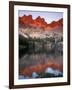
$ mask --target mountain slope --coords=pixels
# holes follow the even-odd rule
[[[19,17],[19,25],[22,27],[29,27],[27,26],[32,27],[36,27],[34,28],[38,27],[41,28],[45,30],[50,30],[57,29],[61,27],[63,27],[63,18],[59,19],[61,20],[51,22],[50,24],[47,23],[44,18],[42,18],[39,16],[35,19],[32,18],[32,15],[27,15],[29,16],[23,15],[25,16]]]

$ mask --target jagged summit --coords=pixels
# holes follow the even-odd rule
[[[48,28],[52,30],[53,29],[60,28],[58,27],[63,27],[63,18],[62,18],[57,21],[52,21],[50,24],[45,21],[45,19],[39,16],[37,18],[33,19],[32,15],[25,15],[21,17],[19,17],[19,25],[22,26],[29,26],[42,28],[46,30],[47,29],[48,31]]]

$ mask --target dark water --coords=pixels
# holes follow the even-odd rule
[[[56,50],[57,49],[52,50],[48,50],[48,52],[44,50],[41,48],[41,49],[37,51],[37,48],[36,51],[31,49],[24,51],[26,50],[22,50],[18,52],[21,53],[19,61],[19,79],[35,78],[42,78],[57,77],[62,77],[63,75],[63,53]]]

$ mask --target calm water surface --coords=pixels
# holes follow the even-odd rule
[[[59,72],[62,73],[63,73],[63,57],[62,52],[59,52],[55,50],[56,51],[44,52],[32,52],[34,51],[30,52],[27,52],[22,55],[19,60],[19,77],[21,78],[25,78],[23,77],[28,78],[33,78],[34,76],[32,75],[37,75],[35,76],[39,75],[39,74],[44,72],[45,74],[45,72],[48,68],[48,72],[51,73],[55,73],[55,74]]]

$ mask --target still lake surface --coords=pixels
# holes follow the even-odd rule
[[[29,78],[27,79],[32,78],[38,78],[42,77],[43,74],[43,78],[45,75],[45,78],[54,77],[54,76],[58,77],[59,73],[62,78],[63,74],[63,53],[56,50],[47,52],[42,51],[44,52],[41,51],[40,53],[39,51],[35,52],[31,50],[28,51],[23,53],[23,51],[21,51],[22,53],[22,55],[19,59],[19,79],[25,79]],[[45,74],[48,73],[50,74]],[[51,77],[50,75],[51,73]]]

